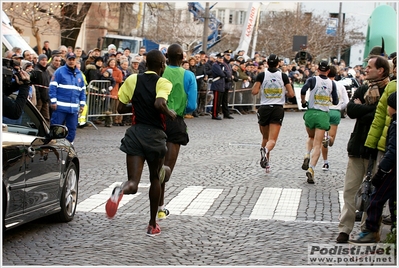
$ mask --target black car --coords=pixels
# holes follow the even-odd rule
[[[79,160],[72,144],[65,138],[68,132],[67,128],[62,125],[53,125],[49,126],[43,117],[31,102],[27,101],[22,116],[16,120],[12,120],[3,116],[2,129],[2,165],[3,169],[2,178],[3,230],[12,228],[30,221],[49,215],[62,222],[68,222],[72,220],[75,214],[77,204],[79,173]]]

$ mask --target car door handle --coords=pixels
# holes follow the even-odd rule
[[[35,155],[35,151],[31,145],[29,148],[28,146],[27,153],[28,157],[33,158]]]

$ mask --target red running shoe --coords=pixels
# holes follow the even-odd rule
[[[115,215],[117,211],[118,207],[119,204],[123,196],[123,192],[121,188],[118,186],[114,188],[110,198],[108,200],[105,207],[105,210],[108,218],[112,219]]]
[[[158,224],[159,223],[156,223],[156,227],[154,228],[153,226],[149,225],[148,224],[147,233],[145,233],[149,236],[154,236],[159,235],[161,234],[161,230]]]

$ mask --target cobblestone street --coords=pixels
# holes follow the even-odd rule
[[[166,186],[165,203],[171,214],[168,218],[159,222],[162,232],[158,237],[146,237],[145,230],[149,220],[148,171],[145,166],[138,194],[132,196],[124,195],[115,219],[110,220],[105,217],[104,205],[110,194],[114,185],[126,180],[125,154],[119,150],[120,141],[127,127],[98,128],[88,127],[79,130],[74,144],[79,154],[81,165],[78,206],[74,221],[66,224],[53,223],[42,219],[6,232],[3,239],[3,265],[78,266],[160,266],[173,265],[195,266],[216,265],[243,266],[308,265],[308,243],[333,244],[338,233],[338,220],[342,203],[342,193],[347,161],[346,145],[355,121],[348,118],[342,119],[334,146],[329,151],[330,171],[322,171],[322,157],[315,169],[315,185],[307,184],[305,172],[301,169],[307,136],[302,118],[303,112],[286,111],[281,131],[275,148],[271,153],[271,171],[268,175],[259,165],[261,135],[259,131],[255,114],[234,115],[235,119],[218,121],[207,116],[186,120],[190,139],[189,144],[181,148],[177,164],[170,180]],[[360,228],[357,222],[353,234],[357,234]]]

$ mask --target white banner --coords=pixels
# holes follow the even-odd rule
[[[261,2],[251,2],[253,3],[249,5],[248,11],[246,15],[246,22],[243,26],[240,42],[238,46],[237,51],[240,50],[244,50],[246,54],[247,52],[248,54],[249,45],[252,38],[252,36],[253,30],[255,26],[258,13],[258,8],[259,10]]]

